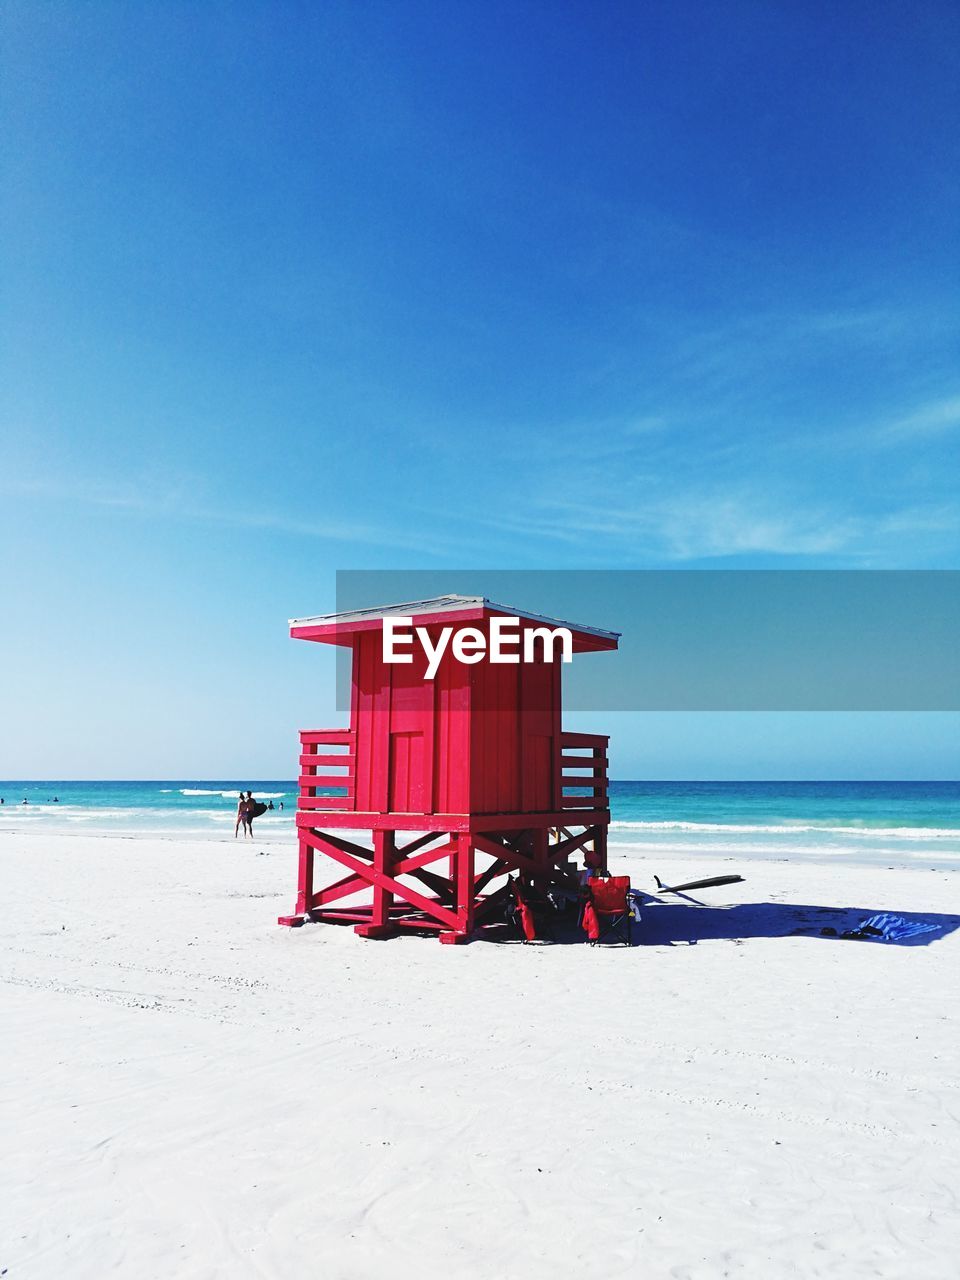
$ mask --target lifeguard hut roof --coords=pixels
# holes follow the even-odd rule
[[[614,650],[618,648],[620,633],[553,618],[493,602],[484,596],[446,595],[433,598],[306,618],[290,619],[291,637],[350,646],[356,633],[380,629],[384,618],[392,616],[410,617],[416,626],[464,624],[478,623],[493,616],[515,617],[532,624],[567,628],[572,632],[574,652]]]

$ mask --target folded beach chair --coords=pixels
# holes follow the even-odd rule
[[[523,884],[518,880],[510,879],[513,900],[507,912],[514,922],[516,930],[523,941],[533,941],[539,938],[555,942],[556,938],[551,917],[555,914],[555,909],[530,883]]]
[[[598,943],[611,934],[616,936],[628,946],[632,945],[632,905],[629,896],[631,886],[629,877],[621,876],[604,879],[592,878],[587,885],[589,896],[584,915],[584,927],[588,925],[591,906],[597,927],[587,929],[592,944]]]

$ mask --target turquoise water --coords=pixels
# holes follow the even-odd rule
[[[857,861],[920,862],[927,865],[960,865],[960,782],[771,782],[610,782],[611,819],[610,845],[628,844],[668,856],[705,852],[734,857],[826,857]]]
[[[818,857],[960,866],[960,782],[622,782],[610,783],[612,846],[631,846],[662,855],[712,854],[724,857]],[[239,786],[276,808],[254,822],[258,840],[285,840],[293,836],[296,789],[292,780],[246,780],[112,782],[0,782],[0,830],[38,831],[67,829],[75,832],[232,838]]]
[[[236,780],[122,781],[82,782],[64,780],[47,782],[25,781],[0,782],[0,830],[23,830],[66,829],[93,834],[98,833],[233,837],[240,788],[252,790],[256,799],[276,807],[255,821],[255,830],[261,835],[282,838],[293,831],[297,789],[292,781],[244,780],[240,784]]]

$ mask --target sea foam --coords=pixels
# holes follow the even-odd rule
[[[758,834],[777,835],[808,834],[895,838],[911,840],[957,838],[958,830],[946,828],[858,826],[851,825],[790,823],[786,824],[769,824],[701,823],[686,821],[612,821],[609,829],[613,831],[679,831],[693,833],[739,834],[748,835]]]
[[[220,796],[227,799],[238,799],[241,793],[239,790],[217,790],[184,788],[180,790],[180,794],[186,797],[211,796]],[[284,792],[256,792],[257,798],[270,799],[284,798],[288,793]]]

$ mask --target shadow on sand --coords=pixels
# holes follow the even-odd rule
[[[847,941],[842,934],[856,931],[867,919],[883,914],[901,917],[910,924],[933,926],[926,931],[899,938],[865,937],[854,940],[872,945],[921,947],[930,945],[960,927],[960,915],[905,911],[883,911],[874,907],[834,907],[766,902],[711,906],[686,898],[675,903],[646,895],[641,922],[634,935],[635,945],[658,946],[695,943],[701,940],[763,938],[803,936],[826,942]],[[834,932],[824,935],[823,928]]]
[[[808,937],[821,942],[856,942],[882,946],[927,947],[960,927],[960,915],[920,912],[883,910],[873,907],[840,907],[766,902],[713,906],[686,895],[676,895],[677,901],[642,893],[641,922],[632,927],[632,946],[692,945],[707,940],[737,941],[754,938]],[[899,917],[910,926],[925,926],[924,931],[898,937],[860,936],[852,940],[842,935],[857,932],[864,922],[879,915]],[[551,936],[542,934],[532,945],[585,944],[585,935],[572,920],[556,918],[550,923]],[[514,928],[493,923],[479,933],[485,941],[519,944],[521,940]],[[600,945],[624,945],[607,939]]]

